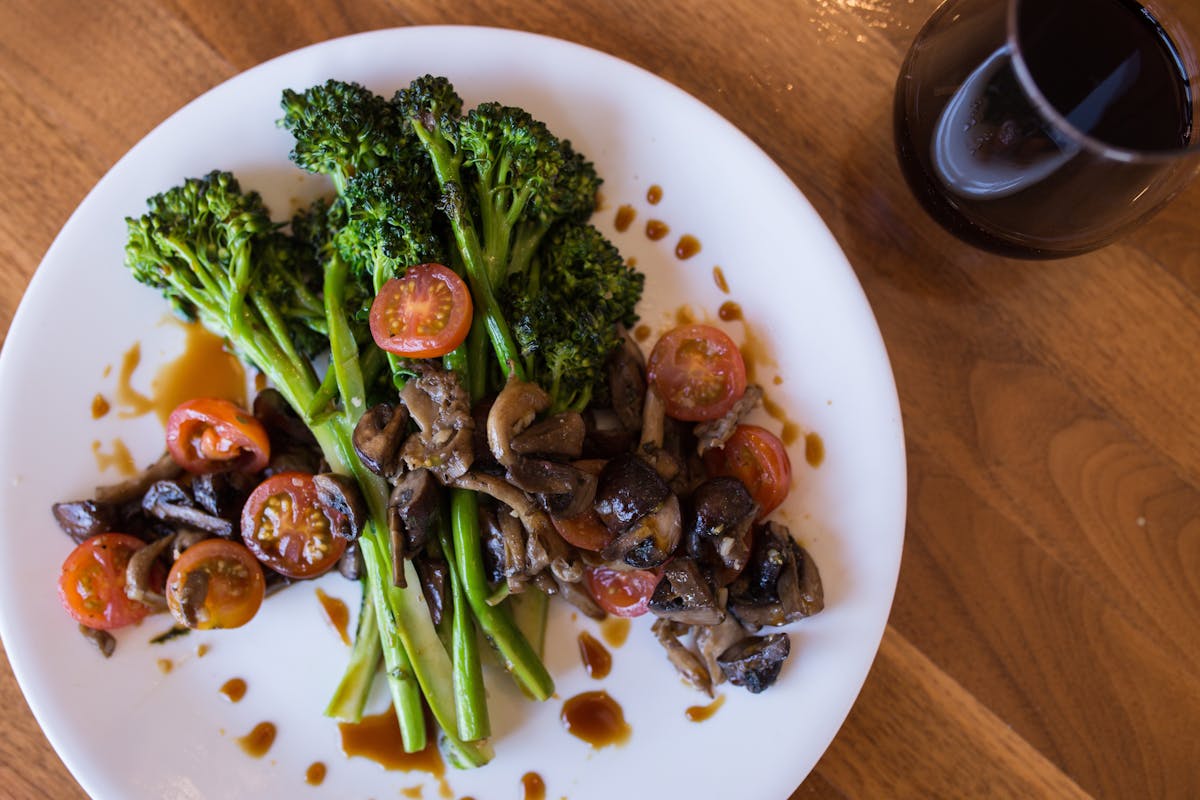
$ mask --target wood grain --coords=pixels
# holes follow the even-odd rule
[[[844,728],[794,798],[1200,797],[1200,681],[1195,666],[1200,646],[1200,241],[1200,187],[1192,185],[1159,216],[1116,246],[1053,264],[1016,262],[978,253],[952,239],[923,214],[905,187],[891,152],[891,91],[903,53],[935,0],[774,0],[685,3],[464,1],[451,5],[395,1],[279,0],[264,3],[127,0],[100,3],[0,1],[0,277],[0,329],[5,331],[36,264],[75,206],[111,165],[157,123],[205,89],[275,55],[334,36],[394,25],[461,23],[521,28],[597,47],[665,76],[733,121],[774,158],[812,201],[846,251],[876,312],[896,372],[909,448],[910,507],[904,561],[892,619],[874,668]],[[0,698],[9,713],[0,749],[0,796],[19,798],[84,796],[39,731],[6,664],[0,670]]]

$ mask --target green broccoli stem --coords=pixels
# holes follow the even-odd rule
[[[458,712],[458,734],[463,740],[472,741],[490,736],[490,721],[475,624],[457,570],[452,567],[449,571],[450,576],[452,629],[451,640],[456,708]],[[440,544],[449,564],[454,565],[456,561],[450,530],[451,526],[447,510],[444,505],[438,532]]]
[[[375,609],[375,602],[368,586],[364,585],[356,631],[348,665],[325,711],[325,715],[344,722],[360,722],[375,676],[383,659],[379,629]]]

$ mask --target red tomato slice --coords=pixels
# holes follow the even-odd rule
[[[563,519],[555,516],[551,516],[552,523],[562,538],[575,547],[592,551],[599,551],[609,544],[614,535],[603,523],[594,509],[588,508],[582,513],[574,517]]]
[[[204,540],[186,549],[175,562],[168,576],[166,590],[168,606],[173,616],[183,625],[197,629],[224,629],[240,627],[250,621],[261,606],[265,592],[265,581],[262,569],[252,553],[243,545],[224,539],[214,538]],[[195,577],[203,572],[203,599],[193,606],[190,614],[185,612],[183,599],[190,579],[195,586]]]
[[[448,354],[466,339],[470,326],[473,310],[471,297],[465,282],[450,269],[440,264],[427,263],[409,267],[404,276],[386,282],[372,303],[369,316],[369,326],[376,344],[382,349],[397,354],[417,358],[430,358]]]
[[[119,533],[105,533],[91,537],[76,547],[63,563],[59,581],[59,596],[67,612],[80,623],[95,629],[111,630],[138,622],[151,612],[150,607],[126,597],[126,569],[131,556],[145,544],[141,540],[131,535]]]
[[[641,616],[647,612],[649,602],[661,577],[652,572],[643,570],[617,570],[601,566],[599,567],[586,567],[584,578],[589,591],[598,604],[608,613],[615,616],[631,618]]]
[[[173,459],[186,470],[193,473],[207,473],[237,470],[257,473],[267,465],[270,455],[269,438],[263,425],[251,414],[226,400],[214,398],[199,398],[182,403],[172,411],[167,422],[166,442]]]
[[[667,414],[676,419],[687,421],[706,421],[720,418],[740,399],[746,388],[746,372],[743,357],[732,339],[718,328],[700,324],[681,326],[673,329],[658,340],[650,356],[647,369],[648,378],[664,401]]]
[[[346,540],[333,534],[328,514],[320,502],[311,474],[291,471],[275,474],[256,487],[246,501],[241,518],[241,534],[246,545],[259,561],[283,575],[299,579],[316,577],[334,566],[345,550]]]
[[[705,455],[704,462],[710,474],[731,476],[739,479],[746,487],[752,497],[760,506],[759,520],[782,503],[790,490],[791,476],[791,464],[785,447],[779,438],[764,428],[753,425],[739,425],[721,449],[711,449]]]

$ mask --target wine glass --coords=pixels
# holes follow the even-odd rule
[[[968,243],[1003,255],[1027,258],[1052,258],[1082,253],[1107,244],[1154,213],[1187,184],[1200,166],[1200,64],[1193,42],[1200,42],[1200,2],[1193,0],[1057,0],[945,0],[920,31],[906,57],[896,89],[894,113],[896,149],[905,177],[919,201],[941,225]]]

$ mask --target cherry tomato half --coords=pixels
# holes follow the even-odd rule
[[[220,538],[204,539],[187,548],[175,562],[167,578],[166,595],[169,609],[177,621],[188,627],[198,629],[224,629],[240,627],[250,621],[261,606],[265,592],[265,581],[262,569],[252,553],[241,544]]]
[[[556,516],[551,516],[551,520],[558,533],[565,541],[578,548],[593,551],[600,551],[610,543],[614,535],[604,524],[594,509],[588,508],[583,513],[570,518],[560,518]]]
[[[649,602],[661,577],[652,572],[643,570],[617,570],[606,567],[585,567],[584,578],[589,591],[598,604],[608,613],[615,616],[631,618],[641,616],[647,612]]]
[[[760,507],[759,520],[763,518],[782,503],[790,490],[791,476],[791,464],[786,449],[780,439],[764,428],[753,425],[739,425],[721,449],[711,449],[705,455],[704,462],[710,474],[731,476],[740,479]]]
[[[246,545],[258,560],[277,572],[288,577],[299,579],[317,577],[334,566],[346,548],[346,540],[333,533],[328,514],[320,502],[312,474],[290,471],[275,474],[256,487],[246,501],[241,518],[241,532]]]
[[[89,538],[75,548],[63,563],[59,584],[59,596],[67,612],[79,623],[95,629],[111,630],[138,622],[151,612],[151,608],[126,596],[126,569],[131,556],[145,544],[141,540],[131,535],[119,533],[103,533]]]
[[[194,473],[209,473],[236,470],[255,472],[262,470],[269,462],[270,448],[268,435],[264,427],[253,415],[227,400],[214,398],[199,398],[184,402],[174,409],[168,418],[166,438],[168,449],[176,462],[187,471]]]
[[[452,351],[465,340],[471,324],[473,308],[470,294],[464,281],[450,269],[440,264],[427,263],[409,267],[403,277],[387,281],[372,302],[369,317],[369,326],[375,342],[381,349],[397,354],[417,358],[430,358],[444,355]]]
[[[732,339],[717,327],[696,324],[676,327],[660,338],[651,352],[647,370],[648,378],[664,401],[667,415],[683,421],[706,421],[720,418],[740,399],[746,388],[746,372],[743,357]]]

